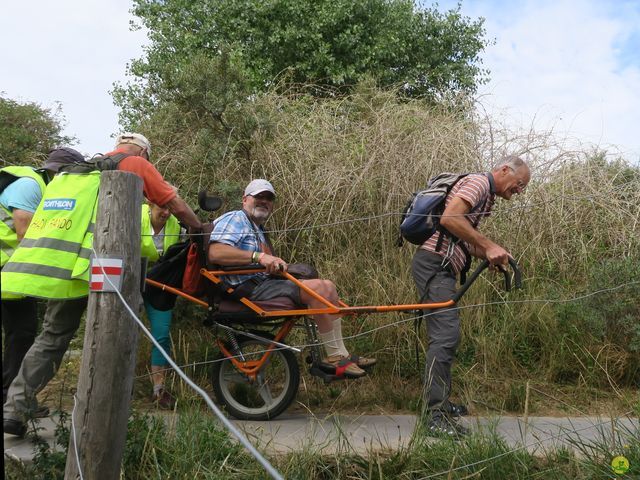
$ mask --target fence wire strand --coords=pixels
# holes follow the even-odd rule
[[[188,377],[181,369],[228,360],[224,358],[178,366],[157,341],[153,337],[127,303],[120,293],[116,290],[118,297],[134,320],[152,343],[171,365],[170,369],[162,370],[173,370],[195,391],[202,397],[211,409],[227,428],[250,452],[273,478],[282,479],[281,475],[272,466],[233,425],[212,402],[209,396]],[[599,290],[567,299],[532,299],[489,302],[463,306],[457,306],[445,310],[459,310],[494,305],[534,303],[568,303],[640,283],[640,281],[633,281],[613,287]],[[403,212],[387,212],[380,214],[347,219],[307,226],[284,229],[274,229],[264,231],[271,234],[294,232],[337,226],[353,223],[369,221],[403,215]],[[407,318],[352,335],[343,337],[345,339],[352,339],[367,335],[408,322],[433,315],[443,311],[439,310]],[[539,441],[532,444],[523,446],[490,458],[421,478],[420,480],[425,480],[484,463],[539,443]],[[500,209],[501,214],[512,210],[529,210],[550,202],[541,202],[537,204],[528,203]],[[74,436],[74,445],[76,445],[76,459],[82,479],[82,474],[75,439],[74,413],[76,408],[76,399],[74,394],[74,408],[72,414],[72,425]],[[584,199],[594,201],[593,196],[567,197],[576,200]],[[311,347],[311,344],[293,345],[300,349]],[[199,233],[194,236],[207,236],[213,238],[211,234]],[[151,374],[146,374],[133,378],[138,379],[146,377]],[[553,436],[546,440],[566,435],[566,432],[561,435]],[[109,277],[105,275],[107,281],[114,287]],[[315,345],[323,346],[325,342],[321,342]],[[286,347],[280,347],[272,350],[280,350]],[[468,216],[471,214],[462,214],[459,216]],[[151,236],[151,234],[144,234],[141,236]],[[577,433],[581,429],[572,431]],[[253,234],[256,232],[245,232]]]
[[[223,424],[264,468],[271,477],[276,480],[284,480],[280,474],[230,421],[219,409],[213,402],[207,393],[190,379],[178,366],[152,335],[125,300],[121,293],[114,285],[100,263],[98,256],[94,248],[92,247],[93,254],[106,280],[114,290],[123,305],[138,326],[165,358],[172,368],[196,393],[202,397],[210,408]],[[79,459],[78,466],[80,470]]]
[[[606,293],[630,286],[640,284],[640,280],[623,283],[612,287],[601,289],[567,299],[536,299],[514,300],[505,300],[444,308],[403,319],[373,328],[353,335],[343,336],[343,340],[353,339],[372,334],[379,331],[440,313],[453,310],[463,310],[480,307],[500,305],[535,303],[551,304],[556,303],[569,303],[579,301],[599,294]],[[181,368],[193,367],[221,362],[233,358],[239,358],[239,355],[217,359],[181,365]],[[314,344],[296,344],[288,346],[300,349],[308,348],[315,345],[322,346],[331,341]],[[151,376],[151,372],[134,377],[139,379]],[[230,329],[235,333],[242,335],[242,330]],[[252,352],[256,354],[268,352],[266,350]],[[281,347],[270,349],[271,350],[282,350],[287,348]],[[172,370],[170,367],[161,371],[168,371]],[[399,312],[394,313],[396,316]]]
[[[466,469],[489,462],[493,461],[531,447],[535,447],[549,441],[554,440],[604,425],[612,421],[608,419],[593,424],[586,427],[570,429],[567,429],[562,432],[528,444],[524,444],[518,447],[487,458],[453,468],[423,477],[421,477],[417,480],[426,480],[438,477],[464,469]],[[633,412],[630,411],[623,414],[622,417],[627,417]]]

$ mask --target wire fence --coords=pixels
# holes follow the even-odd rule
[[[212,401],[208,394],[187,376],[182,369],[228,360],[228,357],[178,366],[155,339],[116,288],[117,296],[138,326],[171,366],[170,370],[175,371],[185,383],[204,399],[209,407],[225,426],[263,467],[272,478],[279,479],[284,478],[227,418]],[[565,299],[531,299],[488,302],[462,306],[456,306],[446,310],[459,310],[496,305],[534,303],[546,304],[575,302],[585,298],[613,291],[633,285],[638,285],[640,281],[632,281],[612,287],[602,289]],[[404,212],[386,212],[376,215],[371,215],[293,228],[265,230],[266,233],[278,234],[339,226],[354,223],[366,222],[404,215]],[[491,461],[552,439],[579,432],[584,429],[574,429],[530,444],[521,446],[486,459],[457,467],[421,478],[425,480],[476,466]],[[406,318],[367,330],[350,336],[345,336],[344,339],[352,339],[372,334],[381,330],[395,327],[402,324],[433,315],[440,312],[430,312]],[[76,407],[76,399],[74,394],[74,405],[71,417],[76,459],[81,479],[82,470],[75,440],[76,432],[74,418]],[[501,209],[502,213],[514,210],[528,210],[542,206],[548,202],[541,202],[537,204],[529,203]],[[593,200],[594,196],[584,196],[580,198],[573,196],[567,198],[574,200]],[[311,347],[311,344],[299,344],[290,346],[300,349]],[[205,235],[211,238],[216,238],[207,232],[194,235]],[[138,380],[152,374],[147,374],[134,377]],[[289,347],[277,347],[268,350],[277,350]],[[109,276],[105,275],[106,280],[111,283]],[[254,231],[244,233],[255,235]],[[462,214],[459,216],[468,216],[472,214]],[[235,330],[239,335],[243,332]],[[313,344],[321,346],[325,343]],[[255,351],[251,353],[262,353]],[[479,212],[483,214],[489,212]]]
[[[343,336],[344,340],[353,339],[369,335],[390,328],[396,327],[400,325],[443,312],[454,310],[463,310],[481,307],[500,305],[536,303],[545,304],[562,304],[575,302],[598,295],[611,292],[632,286],[640,285],[640,280],[622,283],[618,285],[597,290],[569,298],[563,299],[535,299],[513,300],[505,300],[464,305],[447,308],[442,308],[437,311],[425,312],[418,315],[414,315],[351,335]],[[238,358],[241,356],[237,355],[223,358],[192,363],[181,365],[181,368],[185,368],[211,364],[224,361],[233,358]],[[330,342],[319,342],[314,344],[292,344],[287,347],[277,347],[268,350],[280,350],[292,347],[302,350],[314,346],[322,346]],[[242,334],[242,331],[226,326],[224,327],[236,334]],[[135,377],[135,379],[140,379],[153,375],[150,373],[146,373]],[[267,352],[266,348],[265,350],[252,350],[253,355]],[[163,371],[168,371],[172,369],[160,370]]]
[[[187,385],[203,398],[208,406],[220,420],[224,426],[249,452],[263,467],[268,474],[275,480],[283,480],[282,476],[271,464],[235,426],[220,410],[213,402],[207,393],[190,379],[178,365],[172,360],[170,356],[153,336],[123,297],[118,288],[116,288],[98,259],[96,264],[100,267],[105,279],[117,295],[122,304],[129,314],[133,319],[138,327],[158,350],[173,369]],[[79,472],[83,471],[82,470],[75,441],[76,436],[75,434],[76,430],[73,424],[73,411],[72,413],[72,425],[74,441],[74,445],[76,449],[76,459]],[[93,255],[97,258],[98,256],[92,246]]]

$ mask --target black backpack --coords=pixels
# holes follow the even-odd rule
[[[116,170],[120,161],[132,155],[124,153],[117,153],[111,156],[101,155],[97,155],[87,161],[80,163],[74,163],[60,168],[59,172],[77,173],[78,174],[88,173],[97,170],[101,171],[110,170]]]
[[[397,241],[397,246],[403,246],[404,240],[416,245],[421,245],[438,230],[440,218],[444,210],[446,197],[457,182],[469,174],[457,174],[445,172],[430,179],[425,190],[414,192],[411,198],[407,203],[403,211],[400,223],[400,231]]]
[[[404,240],[416,245],[421,245],[437,232],[439,233],[436,250],[440,250],[444,236],[449,236],[453,242],[458,243],[458,238],[440,226],[440,219],[444,210],[447,196],[455,184],[470,173],[456,174],[446,172],[430,179],[425,190],[415,192],[412,197],[406,205],[401,219],[400,230],[396,245],[402,247]],[[464,284],[471,262],[471,257],[464,244],[460,243],[466,257],[466,264],[461,272],[460,281]],[[489,173],[486,175],[489,181],[491,194],[495,192],[494,177]],[[474,206],[469,213],[473,213],[485,208],[486,200]],[[473,225],[474,229],[479,221],[479,217]]]

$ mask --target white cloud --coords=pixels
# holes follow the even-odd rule
[[[491,71],[491,82],[482,89],[484,105],[508,111],[513,117],[512,121],[527,127],[535,119],[535,127],[545,130],[554,125],[556,130],[602,146],[617,144],[636,162],[640,157],[640,137],[637,133],[640,122],[640,45],[633,45],[640,37],[640,4],[637,0],[627,1],[572,0],[538,1],[469,0],[463,3],[463,13],[473,18],[486,17],[487,37],[498,41],[484,53],[484,63]],[[10,98],[37,102],[49,108],[60,102],[68,122],[67,133],[79,136],[81,151],[89,153],[104,151],[111,146],[110,135],[118,130],[117,111],[108,93],[114,81],[125,80],[126,63],[142,55],[142,45],[146,40],[144,32],[129,32],[131,0],[62,0],[55,2],[40,0],[5,2],[0,19],[0,60],[3,72],[0,87]],[[442,9],[455,7],[456,0],[440,2]]]
[[[85,153],[105,152],[112,146],[110,135],[118,130],[117,111],[108,92],[115,81],[125,79],[126,65],[131,59],[141,57],[145,33],[129,31],[131,0],[62,0],[55,2],[32,0],[23,0],[19,2],[4,2],[0,21],[0,60],[3,71],[0,89],[10,98],[21,101],[33,101],[51,109],[59,101],[68,124],[65,133],[77,136],[79,141],[78,149]]]
[[[640,5],[636,2],[605,2],[594,0],[531,1],[514,2],[488,2],[470,1],[463,4],[462,13],[473,18],[484,17],[487,37],[496,39],[496,44],[488,48],[483,56],[485,66],[491,70],[491,83],[481,88],[483,103],[496,110],[508,110],[514,123],[520,123],[526,128],[533,122],[537,129],[546,130],[550,128],[583,142],[593,143],[605,148],[610,145],[617,145],[627,158],[636,161],[640,158],[640,136],[637,131],[640,120],[640,67],[637,54],[625,55],[620,50],[620,45],[625,45],[627,49],[640,49],[640,45],[628,45],[629,39],[638,38],[640,26]],[[445,2],[443,8],[451,8],[456,5]],[[634,63],[621,63],[623,59]]]

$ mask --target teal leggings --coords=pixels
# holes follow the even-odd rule
[[[161,311],[154,308],[146,300],[144,303],[147,315],[151,325],[151,334],[167,353],[170,353],[170,329],[172,317],[172,310],[165,311]],[[155,346],[153,346],[151,354],[151,366],[167,366],[168,362],[165,358]]]

